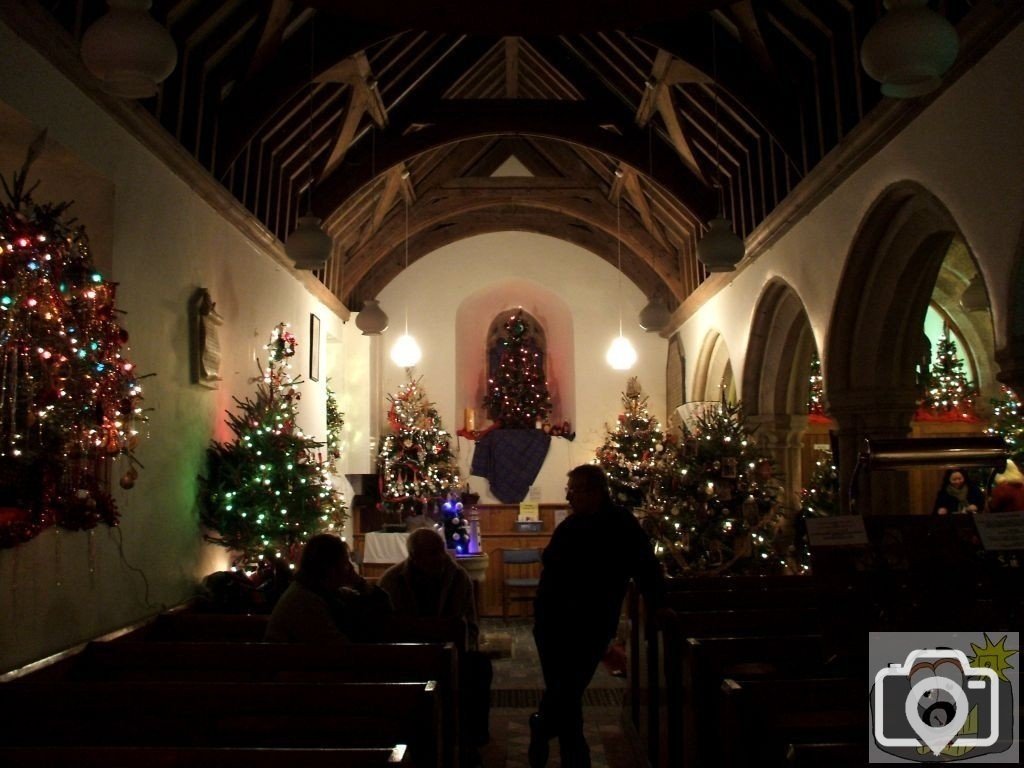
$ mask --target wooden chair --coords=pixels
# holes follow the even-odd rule
[[[503,620],[507,621],[510,602],[531,602],[535,595],[540,579],[533,564],[540,564],[542,550],[537,548],[500,550],[500,558]]]

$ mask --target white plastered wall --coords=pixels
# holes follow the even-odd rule
[[[548,330],[549,342],[571,332],[571,353],[575,361],[573,390],[575,442],[553,438],[548,456],[535,484],[541,489],[543,503],[563,503],[566,472],[577,464],[589,462],[606,435],[606,427],[622,410],[621,396],[630,375],[637,375],[649,399],[650,412],[664,424],[666,340],[640,330],[636,318],[647,299],[629,280],[622,280],[623,330],[638,352],[638,363],[631,372],[614,371],[605,363],[604,354],[618,330],[618,271],[599,257],[572,244],[546,236],[520,232],[502,232],[469,238],[442,248],[415,262],[379,294],[380,304],[390,316],[390,328],[381,339],[383,393],[394,392],[404,379],[404,371],[391,363],[387,352],[404,329],[404,308],[408,306],[410,332],[420,344],[424,358],[415,371],[437,408],[444,427],[452,433],[463,426],[464,408],[477,408],[479,429],[486,424],[476,390],[477,374],[465,370],[472,352],[460,356],[457,351],[456,327],[479,329],[477,365],[484,363],[483,335],[498,312],[520,304],[538,319],[548,318],[556,326]],[[467,478],[484,503],[498,501],[487,493],[485,479],[468,475],[474,443],[459,437],[457,444],[463,480]],[[569,328],[555,304],[566,306],[572,318]],[[549,360],[549,371],[563,370],[563,360]],[[496,297],[492,303],[475,301],[481,295]],[[465,304],[466,311],[459,318],[459,309]],[[459,383],[465,374],[469,382]]]
[[[98,207],[111,213],[102,241],[112,243],[106,277],[119,283],[117,303],[131,337],[129,354],[140,372],[156,374],[144,381],[144,405],[153,409],[137,454],[144,467],[133,490],[113,489],[123,520],[119,529],[97,528],[91,533],[46,531],[31,542],[0,553],[0,673],[159,611],[191,596],[202,576],[227,564],[224,550],[203,543],[197,522],[197,479],[210,438],[226,439],[225,411],[235,407],[231,397],[251,395],[257,353],[265,361],[263,348],[275,323],[289,321],[300,344],[293,371],[303,375],[300,425],[311,435],[324,439],[325,384],[333,366],[353,380],[357,366],[345,370],[340,354],[328,354],[327,338],[347,341],[350,335],[337,316],[313,298],[291,272],[250,242],[90,99],[81,93],[1,23],[0,48],[3,52],[0,100],[34,126],[28,136],[45,127],[63,155],[72,155],[112,187],[113,196]],[[225,321],[221,331],[223,381],[216,391],[189,384],[188,299],[200,285],[208,289]],[[308,381],[310,312],[322,319],[320,382]],[[62,199],[59,171],[45,181],[44,194]],[[364,398],[352,409],[354,422],[368,422]],[[91,200],[71,209],[80,215],[92,207]]]

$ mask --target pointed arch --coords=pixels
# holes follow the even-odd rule
[[[727,400],[735,402],[736,394],[729,351],[723,337],[718,331],[712,330],[707,334],[697,360],[691,400],[719,401],[724,394]]]
[[[915,362],[920,356],[924,318],[945,256],[955,237],[963,237],[945,205],[933,194],[916,182],[902,181],[887,188],[867,213],[849,251],[834,304],[823,357],[826,410],[839,424],[838,468],[845,506],[856,458],[864,437],[903,437],[908,433],[917,398]],[[862,511],[879,511],[906,506],[907,493],[906,478],[899,473],[880,473],[869,484],[864,477],[858,492]]]

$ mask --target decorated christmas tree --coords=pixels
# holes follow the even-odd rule
[[[1003,437],[1009,447],[1011,457],[1018,466],[1024,466],[1024,416],[1021,412],[1021,403],[1013,391],[1004,385],[1000,397],[989,399],[992,410],[992,418],[991,423],[986,432],[991,435]]]
[[[459,486],[458,468],[450,447],[450,436],[442,427],[440,418],[434,406],[428,399],[419,379],[411,378],[397,393],[389,395],[390,406],[388,414],[389,434],[384,438],[378,460],[381,496],[386,511],[399,520],[403,514],[414,514],[431,501],[445,497]]]
[[[326,447],[328,459],[333,472],[335,469],[337,460],[341,458],[341,433],[344,426],[344,415],[339,408],[335,393],[330,386],[330,379],[328,379],[326,389],[326,426],[327,430]]]
[[[821,370],[821,361],[817,354],[813,353],[811,359],[809,379],[808,410],[809,421],[819,423],[826,423],[830,421],[824,410],[824,382]]]
[[[320,453],[323,444],[305,435],[297,423],[300,379],[289,374],[289,360],[295,353],[296,341],[283,322],[275,327],[269,345],[267,367],[256,380],[255,398],[235,401],[241,411],[228,414],[228,424],[236,439],[229,443],[213,442],[208,452],[208,475],[201,479],[201,522],[207,530],[207,540],[235,551],[237,564],[266,563],[279,559],[293,565],[303,545],[312,535],[326,531],[341,532],[348,512],[341,494],[332,487],[329,466]]]
[[[552,406],[544,371],[544,359],[532,322],[518,309],[505,321],[502,332],[492,347],[490,364],[491,376],[488,381],[488,390],[484,400],[489,416],[506,428],[533,428],[548,417]]]
[[[656,504],[662,497],[661,491],[666,455],[666,438],[657,420],[648,412],[648,398],[644,396],[636,377],[631,377],[622,396],[623,410],[613,428],[606,425],[607,434],[604,444],[597,449],[597,460],[607,474],[614,499],[619,503],[630,508],[642,507],[649,499]]]
[[[809,569],[810,553],[805,523],[806,519],[840,515],[839,482],[838,470],[833,460],[832,451],[820,451],[815,461],[815,468],[801,494],[801,506],[795,526],[796,535],[795,546],[801,569],[805,571]]]
[[[783,539],[783,514],[777,499],[780,489],[772,474],[772,463],[756,446],[743,425],[742,405],[723,402],[698,406],[690,423],[683,423],[683,438],[670,482],[672,490],[669,502],[660,513],[646,518],[645,523],[656,544],[656,550],[670,572],[742,572],[765,573],[783,572],[790,568],[788,545]]]
[[[5,199],[0,202],[0,409],[0,547],[14,546],[31,538],[50,525],[76,530],[118,524],[119,514],[109,488],[117,459],[125,459],[119,485],[126,490],[134,486],[140,465],[133,454],[138,441],[137,422],[143,418],[141,388],[132,363],[123,354],[128,337],[115,306],[116,284],[106,281],[92,265],[85,231],[67,216],[70,203],[36,203],[26,183],[31,164],[44,144],[45,133],[34,143],[20,172],[2,180]]]
[[[978,391],[967,378],[963,370],[963,362],[959,357],[956,343],[947,327],[938,343],[934,362],[931,369],[930,384],[922,400],[918,416],[955,420],[975,418],[974,401]]]
[[[442,529],[447,548],[459,554],[468,554],[469,537],[466,518],[463,513],[464,506],[459,493],[451,492],[441,505]]]

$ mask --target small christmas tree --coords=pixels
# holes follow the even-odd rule
[[[341,458],[341,433],[344,426],[344,414],[340,411],[335,394],[330,385],[330,379],[328,379],[326,389],[326,426],[327,430],[326,445],[328,460],[333,472],[335,470],[337,460]]]
[[[1003,437],[1007,444],[1014,462],[1021,466],[1024,459],[1024,416],[1021,412],[1021,402],[1013,391],[1004,385],[1001,392],[1001,397],[989,399],[992,410],[992,421],[986,432],[990,435]]]
[[[458,554],[468,554],[469,538],[466,519],[463,514],[463,504],[460,493],[450,492],[441,506],[443,534],[448,548]]]
[[[543,422],[550,413],[552,405],[545,377],[543,356],[532,324],[520,309],[511,314],[504,324],[503,331],[496,344],[496,361],[492,361],[492,368],[484,403],[491,418],[500,422],[504,428],[534,428],[538,421]]]
[[[821,371],[821,362],[817,353],[813,353],[811,359],[809,379],[808,410],[809,421],[819,423],[829,423],[829,419],[824,410],[824,396],[823,377]]]
[[[296,341],[283,322],[274,329],[268,348],[267,368],[257,380],[255,399],[235,400],[241,413],[228,413],[228,424],[237,439],[230,443],[213,442],[208,452],[209,468],[207,478],[201,478],[201,521],[208,530],[207,540],[237,552],[237,564],[268,563],[278,559],[293,564],[303,543],[319,531],[341,531],[348,513],[342,495],[332,487],[328,463],[318,454],[323,444],[305,435],[297,423],[300,378],[288,375],[288,360],[295,354]]]
[[[123,489],[133,488],[140,465],[133,454],[138,441],[137,422],[143,420],[141,387],[132,363],[123,355],[128,337],[115,307],[116,283],[107,282],[93,267],[85,231],[66,215],[71,203],[35,203],[25,185],[32,162],[44,146],[45,132],[33,143],[23,167],[10,182],[0,177],[6,199],[0,201],[0,353],[0,548],[14,546],[34,537],[49,525],[75,530],[118,524],[119,514],[110,490],[115,461],[123,456],[128,464],[119,481]]]
[[[673,490],[670,502],[661,514],[648,517],[645,523],[656,544],[656,550],[670,571],[745,571],[761,573],[783,572],[789,568],[787,548],[781,538],[783,517],[777,498],[780,488],[772,475],[771,462],[755,445],[743,424],[741,404],[723,402],[697,408],[692,424],[683,424],[683,440],[680,445],[674,473],[670,480]]]
[[[622,396],[623,410],[613,428],[606,427],[607,433],[604,444],[596,450],[598,463],[605,469],[613,495],[617,502],[631,508],[642,507],[651,495],[654,501],[660,498],[659,492],[662,479],[662,467],[666,449],[666,439],[658,421],[648,411],[647,402],[636,377],[631,377]]]
[[[977,390],[963,372],[963,362],[958,355],[956,342],[947,327],[938,343],[934,362],[931,370],[930,385],[923,398],[918,416],[946,419],[974,419],[974,400],[977,395]]]
[[[428,400],[419,380],[411,379],[396,393],[388,397],[391,404],[388,414],[388,421],[391,431],[384,438],[378,460],[382,502],[393,516],[400,517],[401,513],[413,514],[428,501],[442,498],[459,486],[457,465],[450,448],[450,436],[442,427],[440,418],[432,403]]]
[[[832,451],[825,450],[820,452],[815,461],[815,466],[807,485],[801,492],[801,508],[795,525],[796,533],[795,547],[802,572],[810,568],[810,552],[805,523],[807,519],[840,515],[839,482],[838,470],[833,460]]]

